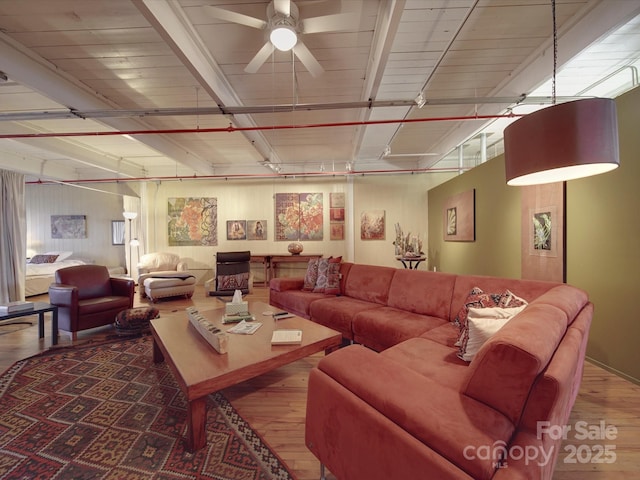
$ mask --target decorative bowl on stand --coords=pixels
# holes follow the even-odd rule
[[[303,245],[299,242],[291,242],[287,247],[289,252],[293,255],[299,255],[303,250]]]

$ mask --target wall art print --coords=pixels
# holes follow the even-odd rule
[[[344,240],[345,210],[345,192],[330,192],[330,210],[329,214],[330,222],[330,240]]]
[[[341,223],[331,223],[330,226],[330,240],[344,240],[344,223],[340,222]]]
[[[177,198],[168,198],[168,246],[218,246],[217,227],[217,198],[179,197]]]
[[[360,220],[361,240],[385,240],[385,210],[372,210],[370,211],[362,211]]]
[[[566,281],[565,254],[564,250],[565,234],[565,185],[563,181],[558,183],[521,187],[522,221],[521,275],[523,279],[543,280],[561,282]]]
[[[228,220],[227,223],[227,240],[247,240],[247,224],[245,220]]]
[[[443,232],[445,241],[471,242],[475,241],[475,189],[473,189],[450,197],[444,202],[443,211]]]
[[[267,240],[267,220],[247,220],[247,240]]]
[[[78,239],[87,238],[86,217],[85,215],[51,215],[51,238],[58,239]]]
[[[276,193],[275,198],[275,241],[323,240],[323,193]]]

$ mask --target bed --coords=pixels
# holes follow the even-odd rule
[[[25,295],[26,297],[48,293],[49,285],[54,282],[54,274],[56,270],[69,266],[87,264],[86,260],[70,258],[74,252],[47,252],[47,253],[33,256],[26,264],[25,289]]]

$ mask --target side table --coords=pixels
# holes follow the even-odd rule
[[[58,306],[43,302],[34,302],[34,309],[20,311],[7,314],[0,315],[0,322],[14,318],[18,318],[38,314],[38,325],[39,337],[40,339],[44,338],[44,314],[48,312],[52,312],[52,345],[56,345],[58,342]]]
[[[417,269],[420,263],[426,260],[426,256],[412,257],[408,257],[396,256],[396,259],[402,263],[405,269]]]

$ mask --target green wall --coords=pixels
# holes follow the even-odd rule
[[[635,308],[640,292],[640,133],[640,87],[616,99],[618,112],[621,166],[613,172],[589,178],[567,182],[566,223],[567,282],[587,291],[595,309],[587,351],[590,360],[636,383],[640,383],[640,364],[635,344],[640,335],[639,315]],[[453,273],[491,275],[520,278],[520,188],[506,186],[504,170],[504,156],[499,156],[429,191],[429,267]],[[476,241],[472,243],[443,242],[443,202],[451,196],[472,188],[476,189]]]

